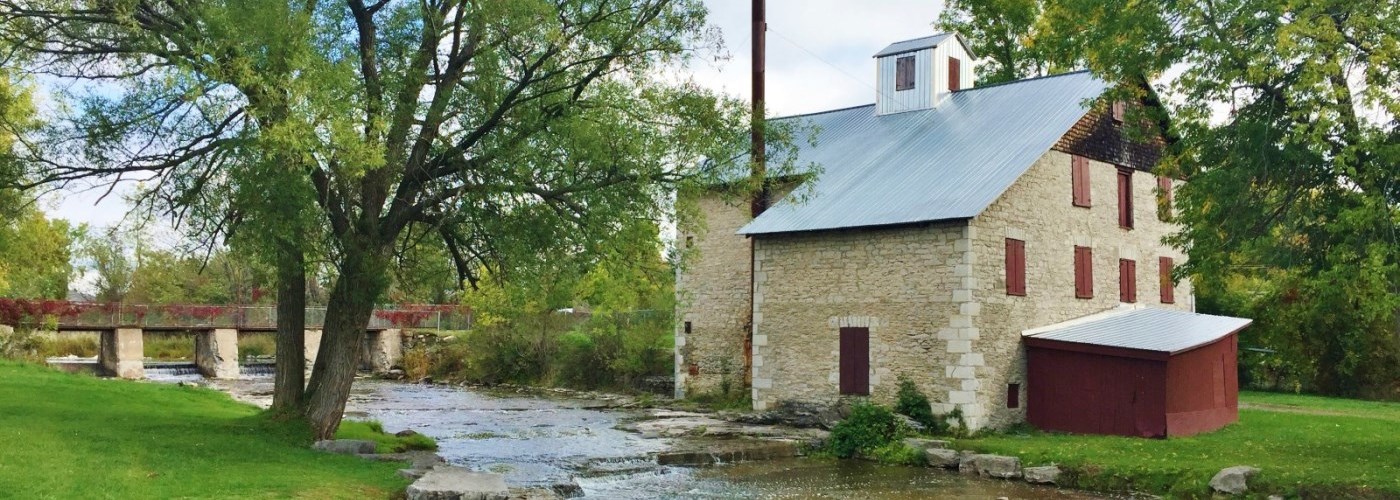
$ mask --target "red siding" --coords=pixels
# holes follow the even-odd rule
[[[1120,302],[1127,303],[1136,303],[1136,278],[1135,261],[1128,259],[1120,259],[1119,266]]]
[[[1133,210],[1132,179],[1132,169],[1119,168],[1117,173],[1118,187],[1118,219],[1120,227],[1132,229],[1134,227]]]
[[[949,91],[956,91],[960,89],[960,60],[956,58],[950,57],[948,59],[948,75],[949,73],[948,87]]]
[[[839,383],[840,395],[869,395],[869,328],[855,328],[847,327],[840,329]]]
[[[1088,247],[1074,246],[1075,287],[1076,298],[1093,298],[1093,291],[1092,248]]]
[[[1169,304],[1174,303],[1174,284],[1171,276],[1173,269],[1173,260],[1169,257],[1159,257],[1159,273],[1160,301],[1165,304]]]
[[[1093,434],[1105,434],[1148,437],[1161,437],[1167,435],[1165,385],[1166,363],[1162,361],[1061,350],[1028,345],[1027,370],[1028,380],[1027,421],[1036,427],[1044,430]]]
[[[1167,432],[1169,436],[1183,436],[1216,430],[1238,420],[1237,335],[1232,334],[1213,343],[1174,355],[1167,363],[1167,385],[1166,392]]]
[[[1026,296],[1026,275],[1025,242],[1021,240],[1007,238],[1006,243],[1005,259],[1006,275],[1006,293],[1009,295]]]
[[[1072,157],[1072,168],[1071,175],[1073,196],[1072,197],[1072,202],[1074,206],[1085,207],[1091,207],[1091,200],[1090,177],[1087,158],[1076,155]]]

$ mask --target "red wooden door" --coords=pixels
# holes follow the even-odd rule
[[[845,327],[840,329],[839,370],[841,395],[869,395],[869,374],[870,368],[869,345],[869,332],[868,328]]]

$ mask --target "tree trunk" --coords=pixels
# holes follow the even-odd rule
[[[343,257],[344,263],[330,294],[323,335],[306,396],[307,405],[306,414],[317,439],[332,439],[338,428],[358,367],[361,348],[375,303],[385,289],[388,260],[383,249],[347,249]]]
[[[304,255],[299,247],[290,242],[280,241],[277,250],[277,301],[276,362],[272,409],[274,413],[300,415],[303,411],[305,383],[305,343],[306,270]]]

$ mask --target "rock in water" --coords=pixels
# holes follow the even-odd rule
[[[927,449],[925,454],[928,466],[947,469],[956,469],[959,465],[959,454],[956,450],[936,448],[931,449]]]
[[[395,434],[396,437],[406,438],[407,437],[416,436],[420,434],[416,431],[410,430],[403,430],[396,433]]]
[[[377,446],[375,442],[364,440],[350,440],[342,439],[340,440],[324,440],[318,441],[313,444],[313,449],[332,453],[361,455],[362,454],[374,454]]]
[[[580,485],[572,478],[567,481],[556,483],[550,486],[550,490],[561,498],[575,498],[584,496],[584,492]]]
[[[1014,457],[984,454],[977,454],[963,457],[959,465],[960,472],[967,473],[974,473],[981,476],[1003,479],[1009,479],[1020,478],[1022,474],[1021,466],[1019,458]]]
[[[407,500],[506,500],[509,496],[509,491],[502,476],[498,474],[475,472],[459,467],[444,466],[430,470],[406,489]]]
[[[1248,466],[1236,466],[1223,469],[1214,476],[1209,483],[1212,489],[1218,492],[1234,495],[1242,494],[1247,491],[1247,480],[1259,472],[1259,469]]]
[[[1056,484],[1061,471],[1059,467],[1054,465],[1049,466],[1033,467],[1026,467],[1023,472],[1024,479],[1029,483],[1036,484]]]

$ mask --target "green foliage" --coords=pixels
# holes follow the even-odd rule
[[[851,406],[849,415],[833,427],[827,442],[828,450],[839,458],[848,458],[868,454],[872,451],[899,441],[904,431],[894,412],[885,407],[867,402],[859,402]]]
[[[404,437],[399,437],[393,434],[385,433],[382,423],[375,420],[354,420],[344,422],[337,434],[338,439],[357,439],[373,441],[377,443],[377,453],[399,453],[414,450],[436,450],[438,446],[434,440],[421,434],[414,434]]]
[[[98,356],[100,347],[98,334],[66,333],[57,333],[40,337],[41,344],[38,348],[39,357],[45,358],[50,357],[61,357],[71,355],[79,357],[93,357]]]
[[[65,220],[49,219],[32,204],[14,209],[17,213],[12,217],[0,219],[0,296],[8,297],[66,299],[70,277],[73,273],[69,250],[73,234]]]
[[[276,348],[274,334],[264,333],[249,333],[239,335],[238,342],[238,352],[240,357],[265,357],[275,355]]]
[[[143,340],[143,357],[159,360],[194,360],[195,342],[192,334],[145,334]]]
[[[898,382],[895,411],[908,417],[924,426],[927,432],[934,434],[941,434],[947,430],[946,422],[936,417],[932,411],[931,403],[927,396],[920,391],[912,380],[900,375]]]
[[[724,410],[749,411],[753,408],[751,396],[747,391],[732,391],[727,393],[720,391],[687,393],[685,399],[681,401],[681,405],[690,406],[717,411]]]
[[[0,481],[8,495],[35,498],[387,498],[401,493],[408,482],[394,473],[403,463],[369,461],[356,457],[312,451],[310,430],[304,423],[275,421],[253,406],[237,402],[219,391],[170,385],[106,380],[60,372],[41,366],[0,361],[0,400],[5,401],[5,411],[0,412],[0,437],[7,445],[0,450]],[[372,436],[365,425],[346,421],[341,437]],[[394,436],[374,435],[375,441],[390,439]]]
[[[1242,392],[1239,422],[1218,431],[1184,438],[1150,439],[1110,436],[1056,434],[1027,430],[957,440],[956,446],[981,452],[1019,456],[1024,464],[1057,464],[1068,470],[1060,486],[1111,491],[1132,491],[1183,497],[1209,497],[1208,480],[1223,467],[1248,464],[1264,471],[1250,481],[1250,495],[1265,496],[1275,494],[1287,497],[1350,498],[1392,498],[1400,494],[1400,471],[1395,466],[1393,450],[1400,445],[1400,437],[1391,429],[1400,424],[1400,404],[1280,394]]]
[[[924,451],[907,445],[901,440],[895,440],[868,451],[868,456],[881,463],[908,466],[927,466],[927,459]]]

